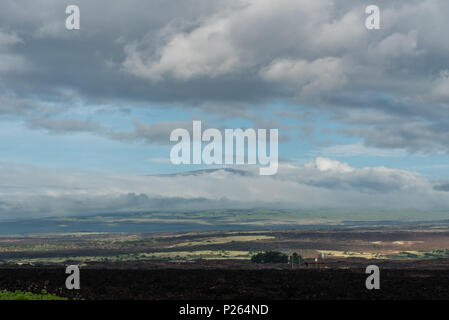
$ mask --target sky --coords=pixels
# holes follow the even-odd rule
[[[441,0],[376,1],[296,0],[184,0],[180,1],[144,0],[114,1],[2,0],[0,4],[0,219],[169,209],[248,208],[255,207],[305,209],[396,209],[449,210],[449,44],[447,40],[449,2]],[[192,120],[201,120],[205,128],[279,129],[279,170],[274,176],[259,176],[256,165],[175,165],[170,162],[170,132],[176,128],[192,129]],[[380,8],[380,30],[368,30],[365,26],[366,6],[375,4]],[[80,9],[80,30],[67,30],[65,7],[76,4]]]

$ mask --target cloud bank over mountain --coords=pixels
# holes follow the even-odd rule
[[[21,218],[39,216],[90,214],[100,213],[148,211],[155,210],[189,210],[228,208],[252,208],[257,207],[299,209],[393,209],[442,210],[449,205],[448,189],[418,174],[412,172],[381,167],[354,168],[345,163],[326,158],[318,158],[312,162],[308,162],[301,166],[283,165],[279,168],[279,174],[272,176],[259,176],[255,167],[217,168],[166,175],[140,176],[94,174],[86,172],[68,172],[25,166],[2,164],[0,168],[0,206],[3,218]]]

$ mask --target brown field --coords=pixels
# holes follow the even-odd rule
[[[74,298],[97,299],[319,299],[449,299],[449,231],[444,225],[408,228],[395,228],[389,227],[346,229],[225,232],[142,234],[106,234],[101,233],[21,236],[0,237],[0,289],[40,292],[43,288],[51,293]],[[307,266],[291,266],[287,264],[255,264],[250,261],[251,255],[264,250],[274,250],[286,253],[298,252],[306,258]],[[64,286],[66,274],[64,267],[67,263],[80,265],[82,287],[80,291],[67,291]],[[365,267],[372,264],[379,266],[381,273],[381,290],[370,291],[365,288]],[[314,258],[321,254],[325,256],[321,263],[314,264]]]
[[[249,259],[253,253],[268,250],[274,250],[288,253],[297,252],[306,258],[313,258],[322,253],[327,258],[403,259],[408,258],[424,259],[449,257],[449,229],[445,226],[428,226],[426,227],[400,228],[387,227],[347,229],[263,231],[179,233],[139,234],[79,233],[75,234],[16,236],[0,237],[0,260],[6,263],[15,264],[42,263],[63,263],[67,261],[89,262],[137,261],[168,259],[183,259],[187,260],[208,259]]]

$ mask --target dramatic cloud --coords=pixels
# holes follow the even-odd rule
[[[247,127],[280,129],[280,157],[284,159],[328,155],[332,157],[367,156],[402,157],[449,155],[449,43],[447,39],[449,2],[444,0],[375,1],[381,11],[381,30],[365,29],[365,4],[357,0],[179,0],[130,0],[126,2],[77,0],[81,13],[81,31],[65,30],[65,7],[73,3],[67,0],[2,0],[0,14],[0,124],[5,128],[2,149],[6,160],[62,166],[58,160],[59,150],[49,153],[30,147],[44,141],[79,143],[72,153],[92,149],[89,165],[79,165],[88,171],[90,165],[101,161],[96,148],[106,153],[102,159],[137,150],[148,152],[145,157],[156,173],[165,164],[164,155],[158,151],[167,147],[170,132],[177,127],[191,129],[192,119],[203,119],[204,127],[229,128]],[[448,208],[447,183],[435,181],[413,172],[381,167],[360,168],[321,157],[302,166],[282,165],[274,177],[259,177],[255,168],[244,168],[240,171],[216,170],[161,176],[94,175],[79,171],[62,171],[8,164],[0,166],[0,211],[3,216],[51,215],[89,212],[138,210],[176,206],[186,200],[192,206],[282,206],[294,208],[343,207],[404,208]],[[126,159],[116,166],[124,172],[137,162]],[[145,149],[134,148],[136,142],[141,142]]]
[[[185,80],[198,76],[205,76],[213,77],[218,75],[225,74],[235,71],[239,65],[239,59],[236,55],[236,48],[229,44],[226,34],[229,25],[226,20],[218,20],[210,23],[203,27],[198,28],[188,35],[182,34],[175,34],[163,48],[158,49],[159,55],[156,61],[152,61],[150,57],[147,62],[142,61],[141,55],[136,49],[135,45],[130,45],[125,47],[127,57],[124,63],[125,70],[140,76],[154,80],[162,80],[164,75],[171,75],[177,79]]]
[[[132,0],[125,6],[103,1],[79,1],[83,25],[79,32],[68,32],[64,27],[66,2],[54,0],[17,2],[5,0],[0,13],[0,110],[15,108],[5,100],[30,98],[70,107],[70,94],[86,105],[125,105],[129,108],[150,107],[155,104],[187,108],[198,107],[204,112],[232,117],[245,117],[245,112],[236,113],[236,109],[259,107],[282,99],[296,106],[298,115],[308,108],[325,110],[330,113],[356,109],[361,112],[399,115],[404,126],[416,126],[429,133],[426,142],[399,138],[396,142],[385,143],[383,147],[430,152],[448,150],[447,142],[433,129],[448,109],[448,82],[447,59],[449,51],[445,32],[449,27],[446,17],[449,4],[444,0],[408,1],[397,3],[380,0],[377,4],[381,9],[381,31],[368,31],[364,25],[364,6],[357,1],[316,0],[312,2],[304,0],[238,0],[224,1],[188,0],[174,2]],[[377,146],[365,131],[370,129],[362,128],[351,132],[371,146]],[[396,125],[386,121],[374,129],[396,130]]]

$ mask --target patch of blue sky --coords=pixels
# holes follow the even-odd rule
[[[95,133],[81,133],[51,134],[44,130],[29,129],[23,122],[2,121],[0,128],[0,161],[31,164],[59,168],[67,168],[105,172],[140,174],[161,174],[215,167],[202,165],[183,165],[177,166],[170,163],[169,156],[171,145],[153,145],[138,141],[115,141]],[[294,163],[301,163],[312,160],[317,157],[326,157],[347,163],[356,168],[381,166],[414,171],[434,179],[449,179],[449,155],[439,155],[410,154],[401,150],[368,148],[364,146],[362,140],[338,134],[340,129],[350,125],[328,120],[332,114],[318,113],[303,119],[285,116],[279,116],[278,112],[288,110],[288,105],[280,102],[256,110],[258,117],[264,120],[278,121],[283,124],[279,128],[279,133],[291,139],[279,141],[279,157],[281,161],[290,161]],[[187,121],[198,120],[198,110],[187,110],[180,108],[150,107],[119,108],[112,106],[88,106],[78,105],[55,117],[91,121],[114,131],[133,131],[135,119],[148,124],[165,121]],[[225,128],[248,128],[254,125],[253,121],[243,117],[221,121],[211,114],[205,114],[200,118],[210,125]],[[307,133],[300,129],[305,125],[310,129]]]
[[[0,158],[2,162],[22,163],[42,166],[52,168],[64,168],[109,173],[119,173],[150,174],[164,171],[165,163],[149,163],[148,159],[162,157],[169,154],[169,146],[156,146],[140,143],[124,143],[108,139],[101,136],[89,133],[74,133],[62,135],[50,134],[43,130],[32,130],[19,123],[2,123],[0,130]]]

